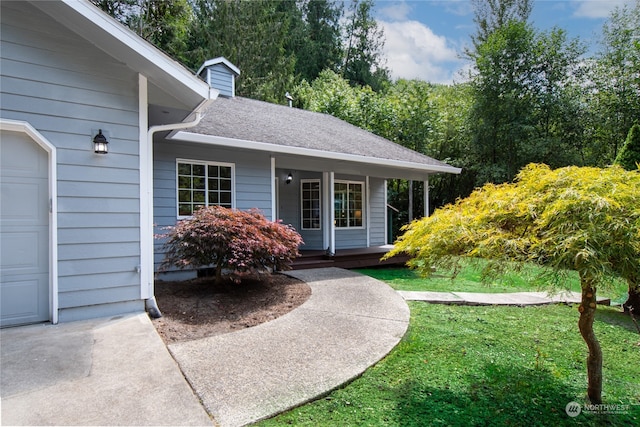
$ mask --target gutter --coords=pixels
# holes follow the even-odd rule
[[[444,164],[424,164],[408,161],[368,157],[361,155],[344,153],[292,146],[283,145],[272,143],[251,141],[211,135],[200,134],[184,131],[180,131],[171,136],[172,139],[205,144],[245,149],[273,153],[305,156],[329,160],[353,162],[357,163],[401,169],[414,169],[423,171],[429,173],[445,173],[460,174],[463,169]]]
[[[179,130],[196,126],[201,120],[203,116],[203,111],[219,96],[219,91],[210,88],[209,97],[200,103],[186,119],[194,115],[194,117],[191,121],[159,125],[149,127],[147,134],[147,144],[149,152],[148,160],[150,165],[148,179],[149,185],[147,201],[151,205],[149,210],[151,217],[151,221],[149,221],[149,227],[151,227],[151,236],[153,236],[153,143],[154,135],[159,132]],[[151,318],[161,318],[162,314],[159,309],[155,298],[153,274],[152,273],[148,284],[150,297],[145,300],[145,308]],[[153,272],[153,253],[150,258],[151,259],[150,272]]]

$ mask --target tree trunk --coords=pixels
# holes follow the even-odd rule
[[[581,275],[582,294],[581,303],[579,308],[580,316],[578,324],[580,332],[588,348],[589,352],[587,359],[587,368],[588,382],[587,393],[589,400],[592,404],[602,404],[602,363],[603,357],[601,347],[594,333],[593,326],[596,310],[596,289],[592,280],[586,278]]]
[[[629,293],[627,301],[623,304],[624,312],[630,312],[634,315],[640,315],[640,286],[629,281]]]
[[[218,262],[216,266],[215,277],[215,284],[218,285],[222,284],[222,270],[223,264],[220,260],[220,262]]]

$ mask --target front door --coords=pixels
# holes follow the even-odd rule
[[[40,322],[49,320],[49,163],[47,152],[23,132],[1,131],[0,138],[0,326],[6,326]]]

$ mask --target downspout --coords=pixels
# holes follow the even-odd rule
[[[201,120],[203,116],[202,111],[213,101],[218,97],[219,91],[210,88],[209,98],[200,103],[193,111],[195,118],[188,122],[182,122],[169,124],[157,125],[149,127],[147,134],[147,142],[149,151],[148,156],[150,167],[148,172],[150,176],[148,177],[149,187],[148,203],[151,204],[149,211],[151,215],[150,227],[153,228],[153,140],[155,133],[159,132],[179,130],[196,126]],[[153,274],[152,273],[148,284],[150,297],[145,300],[145,308],[151,318],[158,318],[162,317],[155,298]],[[150,272],[153,273],[153,253],[151,259]],[[150,234],[153,235],[153,229]]]

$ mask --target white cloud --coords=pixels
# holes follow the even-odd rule
[[[402,21],[407,19],[413,8],[404,1],[400,2],[393,2],[389,3],[385,2],[381,4],[384,4],[388,6],[380,8],[380,14],[385,17],[392,21]]]
[[[473,8],[468,0],[449,0],[445,1],[438,2],[444,5],[446,12],[451,13],[455,15],[464,16],[473,14]]]
[[[401,22],[394,22],[378,21],[379,25],[383,28],[385,36],[385,54],[387,61],[386,65],[390,70],[392,78],[419,79],[435,83],[451,83],[458,68],[462,67],[462,62],[458,57],[456,50],[451,44],[446,37],[435,34],[432,30],[420,22],[410,20]]]
[[[628,0],[575,0],[573,1],[575,8],[573,16],[597,19],[602,18],[607,18],[615,7],[621,7],[631,2]]]

